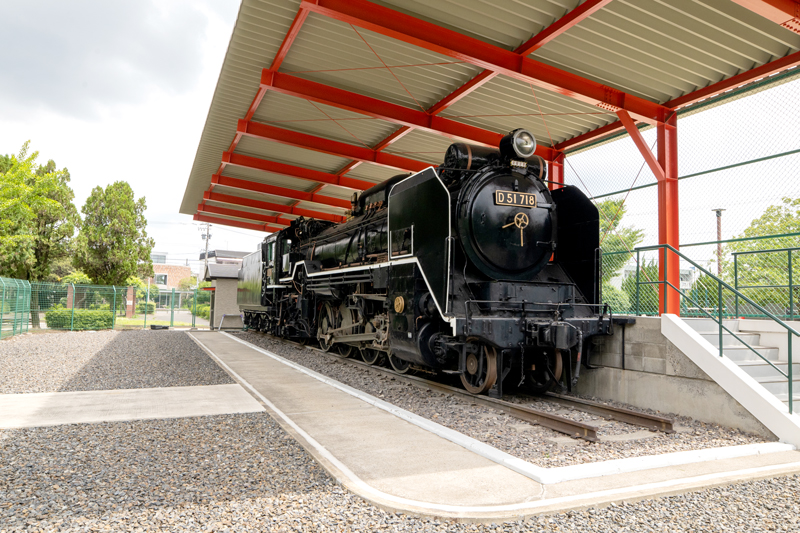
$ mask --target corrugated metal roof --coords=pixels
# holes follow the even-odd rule
[[[800,36],[760,17],[728,0],[615,0],[534,52],[531,58],[640,97],[662,103],[800,50]],[[482,71],[475,66],[311,12],[306,19],[281,66],[281,72],[417,110],[428,109]],[[181,213],[193,214],[236,135],[237,120],[244,117],[259,88],[261,70],[270,66],[301,4],[295,0],[243,0],[181,206]],[[442,112],[443,117],[501,134],[520,126],[531,130],[542,145],[556,144],[617,120],[614,114],[594,106],[499,75]],[[530,0],[526,2],[486,0],[387,0],[377,3],[511,51],[576,7],[579,0]],[[253,117],[254,121],[361,147],[372,147],[400,128],[398,124],[268,90]],[[333,174],[349,167],[350,159],[245,136],[236,145],[234,152]],[[383,151],[432,164],[439,164],[451,138],[414,129]],[[222,175],[308,192],[318,188],[312,181],[228,165]],[[371,182],[378,182],[405,171],[362,162],[345,175]],[[282,205],[295,205],[297,201],[219,186],[227,194],[268,201]],[[325,184],[319,194],[346,199],[353,193],[350,189]],[[343,209],[302,201],[297,206],[327,213],[341,213]]]

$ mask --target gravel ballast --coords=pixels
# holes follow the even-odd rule
[[[497,448],[516,457],[544,467],[554,467],[707,448],[765,442],[763,438],[736,430],[693,420],[685,417],[674,417],[679,431],[673,434],[648,431],[641,427],[604,419],[584,412],[541,401],[525,402],[540,410],[546,410],[601,427],[598,433],[602,442],[596,443],[571,438],[538,425],[532,425],[491,408],[474,404],[467,399],[444,394],[399,380],[387,373],[380,375],[368,368],[352,365],[312,350],[289,344],[259,333],[243,332],[236,333],[237,337],[341,382]]]
[[[227,384],[235,382],[184,332],[143,330],[138,331],[58,332],[26,335],[0,341],[0,394],[127,389]]]
[[[289,436],[266,413],[162,420],[72,425],[54,427],[0,431],[0,531],[134,531],[373,532],[438,532],[667,531],[671,532],[798,531],[800,475],[748,482],[676,496],[537,517],[501,524],[470,524],[419,518],[385,512],[343,489]]]

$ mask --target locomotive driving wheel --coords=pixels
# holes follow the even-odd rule
[[[320,315],[317,336],[321,348],[325,351],[329,351],[333,343],[325,338],[330,330],[336,329],[336,320],[334,310],[330,303],[326,301],[322,305],[319,314]]]
[[[390,365],[398,374],[404,374],[408,372],[410,368],[410,363],[397,357],[390,353],[389,358]]]
[[[497,377],[497,356],[496,349],[492,347],[483,346],[483,351],[479,349],[477,353],[469,353],[466,360],[466,370],[461,376],[461,380],[464,387],[467,391],[473,394],[481,394],[487,392],[495,384]]]
[[[561,378],[563,367],[563,359],[559,350],[550,350],[535,362],[528,365],[525,372],[526,383],[529,390],[536,394],[543,394],[551,389]]]
[[[370,348],[361,348],[361,357],[364,362],[371,365],[375,365],[379,363],[383,356],[383,352]]]

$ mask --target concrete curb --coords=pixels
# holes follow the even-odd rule
[[[492,522],[500,520],[518,520],[530,516],[544,513],[608,505],[613,502],[634,501],[657,496],[664,496],[749,480],[765,478],[800,472],[800,462],[763,466],[606,490],[549,499],[505,505],[477,506],[451,506],[413,500],[392,495],[373,488],[357,476],[311,436],[221,360],[198,339],[190,334],[194,341],[238,381],[264,404],[282,426],[340,483],[353,493],[378,506],[389,511],[429,517],[475,522]],[[289,362],[278,356],[234,338],[251,348],[288,364]]]
[[[488,459],[542,484],[552,484],[570,481],[693,463],[781,452],[795,450],[794,445],[781,443],[766,443],[676,452],[666,454],[614,460],[552,468],[544,468],[522,460],[477,440],[334,380],[273,353],[260,348],[229,334],[222,332],[226,336],[272,358],[277,361],[374,406]]]

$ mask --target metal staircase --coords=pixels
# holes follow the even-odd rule
[[[724,355],[734,362],[745,372],[753,378],[762,386],[789,407],[789,388],[787,378],[781,372],[788,374],[788,362],[780,357],[780,351],[778,347],[761,345],[761,333],[740,330],[739,320],[724,320],[723,325],[733,333],[723,330],[721,339]],[[684,321],[717,349],[720,345],[720,327],[717,321],[710,319],[688,319]],[[799,377],[793,379],[793,402],[800,400],[800,364],[794,362],[791,375]]]

